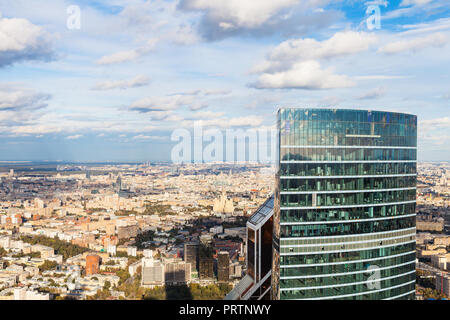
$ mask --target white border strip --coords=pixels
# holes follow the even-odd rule
[[[344,273],[324,274],[309,275],[305,276],[288,276],[280,277],[281,280],[299,279],[303,279],[321,277],[325,277],[342,276],[351,275],[355,274],[371,272],[371,270],[360,270],[351,272]],[[379,270],[384,270],[396,268],[415,263],[415,260],[413,260],[408,262],[396,265],[380,268],[376,269]]]
[[[284,269],[293,268],[313,267],[324,266],[334,265],[345,264],[360,263],[387,259],[394,258],[416,253],[416,251],[411,251],[400,254],[387,256],[368,259],[360,260],[351,260],[335,262],[324,263],[312,264],[308,264],[286,265],[280,265],[280,268],[286,268]]]
[[[366,219],[344,220],[323,221],[301,222],[284,222],[280,223],[281,226],[298,225],[314,225],[329,224],[348,223],[361,222],[376,221],[389,220],[400,219],[402,218],[416,216],[416,213],[413,214],[401,215],[387,217],[375,218]]]
[[[351,283],[339,284],[330,285],[322,286],[304,287],[286,288],[280,288],[280,291],[305,290],[307,290],[324,289],[338,287],[343,287],[355,285],[367,284],[375,282],[380,282],[386,280],[388,280],[401,277],[406,275],[411,274],[416,272],[415,268],[413,271],[411,271],[401,274],[384,278],[382,278],[375,280],[369,280]]]
[[[417,147],[389,146],[331,146],[327,145],[323,146],[315,145],[316,146],[308,145],[284,145],[279,147],[282,149],[293,148],[319,148],[346,149],[417,149]]]
[[[391,300],[404,296],[414,293],[415,293],[415,290],[414,290],[410,291],[410,292],[399,295],[392,297],[384,299],[382,300]]]
[[[287,246],[280,248],[280,253],[284,253],[288,253],[292,255],[299,253],[303,254],[304,253],[310,253],[305,249],[315,250],[321,248],[320,252],[323,254],[324,253],[332,252],[335,247],[341,246],[341,251],[345,251],[346,245],[349,243],[349,246],[354,245],[357,247],[355,248],[350,248],[354,251],[361,250],[365,250],[368,248],[363,245],[369,245],[376,246],[379,241],[377,240],[369,240],[367,241],[361,241],[352,243],[347,242],[341,243],[335,243],[323,245],[318,244],[308,245],[297,245]],[[379,239],[381,243],[386,242],[384,243],[397,244],[399,241],[403,241],[412,240],[409,238],[413,238],[413,235],[406,235],[404,236],[393,237],[391,238]],[[299,251],[290,251],[282,250],[285,252],[281,252],[281,249],[288,249],[291,248],[299,248]]]
[[[306,252],[285,253],[284,253],[279,252],[280,256],[291,256],[308,255],[321,254],[340,253],[345,252],[360,251],[364,251],[377,249],[398,246],[417,242],[414,240],[410,241],[404,242],[399,243],[382,246],[371,247],[365,248],[359,248],[343,250],[324,251]]]
[[[395,230],[379,232],[369,233],[355,234],[336,236],[332,236],[333,240],[334,239],[363,236],[372,235],[377,235],[388,234],[403,231],[415,230],[417,228],[415,227],[411,227],[409,228],[399,229]],[[297,240],[302,239],[300,240],[317,239],[328,239],[331,237],[329,236],[321,236],[317,237],[283,237],[280,239],[281,241],[286,240]]]
[[[280,210],[299,210],[320,209],[330,209],[351,208],[368,207],[377,206],[381,206],[394,205],[401,204],[416,203],[416,200],[408,200],[410,201],[393,202],[387,203],[367,204],[352,205],[334,206],[321,206],[311,207],[313,206],[308,207],[304,206],[305,207],[280,207]]]
[[[383,189],[377,189],[355,190],[345,190],[323,191],[283,191],[279,193],[282,195],[296,195],[323,194],[336,194],[357,193],[363,193],[380,192],[399,191],[412,190],[416,190],[416,187],[409,187],[405,188],[401,188]]]
[[[349,294],[337,296],[330,296],[314,298],[298,299],[286,299],[289,300],[328,300],[337,298],[341,298],[350,297],[368,294],[380,292],[394,289],[408,285],[412,284],[416,282],[414,279],[413,281],[390,287],[377,290],[367,291],[354,294]]]
[[[353,175],[347,176],[343,175],[339,176],[280,176],[280,179],[344,179],[349,178],[347,179],[367,178],[371,178],[396,177],[400,177],[417,176],[417,172],[416,174],[402,174],[382,175]]]
[[[309,247],[313,247],[317,246],[318,247],[325,246],[342,245],[351,244],[366,243],[382,241],[385,241],[393,239],[399,239],[408,237],[415,236],[415,232],[410,234],[403,235],[397,236],[384,238],[376,239],[372,239],[357,241],[339,242],[320,244],[317,243],[313,244],[308,244],[288,245],[281,245],[280,248],[294,248]]]
[[[281,164],[298,163],[328,163],[332,164],[341,163],[417,163],[417,160],[335,160],[337,161],[329,160],[326,161],[322,160],[311,161],[293,160],[284,160],[280,161]]]

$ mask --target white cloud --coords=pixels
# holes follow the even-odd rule
[[[132,140],[164,140],[168,139],[168,137],[160,136],[150,136],[141,134],[133,137],[132,136]]]
[[[135,77],[136,78],[126,80],[110,81],[106,81],[98,83],[91,89],[96,90],[104,90],[121,89],[125,89],[145,86],[149,84],[151,80],[147,77],[142,75],[139,75]]]
[[[230,118],[215,118],[206,120],[202,119],[190,120],[184,120],[181,125],[186,128],[193,127],[195,123],[200,125],[204,127],[229,128],[238,127],[256,127],[261,126],[265,119],[261,116],[257,116],[251,115],[250,116],[246,116]]]
[[[227,95],[231,93],[231,90],[204,90],[203,93],[205,96],[222,95]]]
[[[208,107],[208,102],[203,101],[206,97],[217,96],[222,96],[230,94],[232,90],[218,90],[220,89],[202,90],[198,89],[198,90],[177,93],[161,97],[147,97],[134,102],[129,106],[129,110],[136,111],[143,113],[150,113],[157,114],[154,112],[170,111],[175,110],[181,107],[187,107],[192,111],[197,111]]]
[[[403,40],[390,43],[383,47],[379,49],[379,52],[387,54],[394,54],[403,52],[408,51],[414,52],[424,48],[433,47],[442,47],[449,42],[449,38],[445,34],[441,33],[435,33],[426,36]]]
[[[205,109],[208,107],[208,104],[200,102],[192,102],[189,107],[191,111],[196,111],[200,110]]]
[[[51,96],[47,94],[38,92],[28,88],[21,87],[16,84],[7,83],[5,84],[0,84],[0,132],[15,133],[16,129],[29,124],[35,123],[45,114],[44,110],[48,105]]]
[[[420,129],[428,130],[433,129],[435,129],[450,128],[450,118],[448,117],[443,117],[441,118],[426,120],[419,121],[419,125]]]
[[[236,127],[247,126],[256,127],[262,125],[264,118],[260,116],[244,116],[242,117],[237,117],[229,119],[228,119],[226,124],[223,125],[226,127]]]
[[[153,51],[158,41],[157,39],[151,39],[147,41],[146,45],[140,48],[132,50],[119,52],[109,55],[101,57],[96,63],[102,65],[107,65],[120,63],[132,61],[137,59],[142,56],[147,54]]]
[[[178,9],[189,12],[201,13],[201,18],[198,25],[200,34],[208,40],[216,40],[240,34],[260,36],[266,34],[272,34],[279,31],[293,33],[304,33],[308,30],[316,30],[330,25],[333,20],[337,20],[338,15],[337,11],[329,10],[327,11],[322,8],[332,0],[254,0],[181,0],[178,5]]]
[[[363,4],[367,7],[371,5],[375,5],[387,7],[388,5],[388,1],[386,0],[371,0],[373,1],[368,1]]]
[[[254,28],[260,26],[271,18],[275,14],[281,10],[292,6],[299,3],[299,0],[279,0],[275,1],[271,0],[260,0],[256,1],[252,0],[229,0],[225,1],[221,0],[185,0],[181,2],[181,8],[192,10],[202,10],[206,11],[209,19],[215,21],[220,25],[222,29],[227,29],[241,27]]]
[[[433,1],[434,0],[402,0],[402,3],[401,1],[400,6],[408,6],[415,5],[422,6],[427,4]]]
[[[404,36],[408,36],[416,34],[421,34],[442,31],[450,30],[450,18],[442,18],[433,21],[429,23],[425,23],[409,24],[402,25],[402,28],[406,29],[407,31],[402,32],[403,37]]]
[[[268,107],[271,107],[277,105],[280,101],[282,99],[280,94],[271,92],[262,94],[263,93],[259,92],[258,93],[250,97],[250,102],[245,105],[245,108],[252,109]]]
[[[103,65],[107,65],[111,64],[120,63],[131,61],[136,59],[141,55],[139,55],[137,50],[130,50],[128,51],[123,51],[115,53],[111,55],[101,57],[98,61],[97,59],[97,64]]]
[[[411,78],[411,76],[404,76],[398,75],[400,76],[392,75],[367,75],[363,76],[355,76],[354,78],[358,80],[385,80],[402,79]]]
[[[193,29],[191,25],[183,25],[178,27],[178,28],[171,36],[173,42],[180,45],[191,45],[199,43],[201,39],[194,29]]]
[[[174,110],[182,106],[188,106],[194,102],[194,98],[192,96],[180,95],[171,95],[173,96],[157,97],[150,97],[141,99],[135,102],[130,105],[129,109],[133,111],[138,111],[144,113],[154,111],[165,111]]]
[[[378,99],[386,94],[386,88],[382,86],[381,86],[374,89],[368,91],[364,93],[357,98],[360,100],[367,100]]]
[[[226,114],[222,112],[203,111],[201,112],[196,112],[192,114],[189,118],[193,120],[198,120],[202,119],[206,120],[211,119],[217,119],[222,117]]]
[[[420,19],[424,16],[431,16],[441,12],[448,8],[448,0],[403,0],[400,4],[398,9],[388,11],[382,16],[382,20],[393,19],[404,17],[412,17],[416,16]]]
[[[79,135],[74,135],[66,137],[67,140],[77,140],[83,137],[83,135],[77,134]]]
[[[0,68],[18,62],[29,60],[36,60],[49,61],[54,58],[54,54],[52,50],[51,39],[50,35],[42,28],[33,24],[27,20],[14,18],[13,19],[3,18],[0,17]]]
[[[260,74],[256,82],[250,85],[257,88],[287,88],[310,89],[326,89],[352,87],[355,83],[344,75],[335,74],[331,68],[323,69],[319,60],[351,55],[368,50],[372,44],[376,43],[377,39],[375,35],[363,32],[345,31],[343,32],[338,32],[328,39],[323,41],[308,38],[302,39],[292,39],[283,42],[271,51],[268,56],[267,60],[253,68],[252,73]]]
[[[130,28],[138,26],[139,27],[144,27],[148,28],[153,26],[157,21],[150,15],[148,11],[149,9],[150,3],[146,2],[148,3],[143,3],[136,5],[131,4],[124,7],[124,9],[120,12],[119,17],[124,18],[124,28]]]
[[[316,102],[316,105],[319,107],[325,107],[330,108],[330,107],[334,108],[336,107],[343,101],[342,98],[334,96],[327,96],[323,98]]]
[[[300,39],[293,39],[283,42],[279,45],[270,53],[269,58],[270,61],[292,61],[318,59],[325,59],[353,54],[369,50],[370,46],[376,43],[377,39],[375,35],[371,33],[348,31],[338,32],[329,39],[323,41],[319,41],[310,38]]]
[[[228,95],[232,92],[231,90],[213,89],[201,90],[203,89],[196,89],[198,90],[193,90],[191,91],[174,94],[172,96],[180,95],[191,96],[202,96],[200,95],[207,96],[224,95]]]
[[[47,94],[39,93],[31,89],[25,88],[21,88],[10,85],[0,85],[0,111],[8,110],[21,112],[34,110],[41,109],[47,107],[47,103],[51,96]]]
[[[260,75],[256,83],[250,85],[254,87],[261,89],[269,88],[274,89],[286,88],[305,89],[325,89],[342,88],[354,86],[354,82],[344,75],[340,75],[334,74],[332,69],[322,69],[322,68],[319,62],[312,60],[295,63],[289,70],[270,73],[264,73]]]
[[[111,121],[106,120],[100,117],[96,119],[94,114],[90,114],[91,120],[86,117],[86,120],[73,120],[63,115],[57,115],[53,113],[47,113],[38,118],[27,119],[19,123],[16,123],[12,126],[7,124],[3,126],[0,118],[0,133],[1,132],[10,132],[18,135],[41,134],[65,134],[72,136],[88,132],[97,134],[102,133],[136,133],[149,132],[157,129],[156,123],[145,117],[138,119],[126,119],[126,121],[118,119]],[[0,117],[3,113],[0,111]],[[168,126],[165,122],[164,126]]]
[[[166,112],[166,115],[169,115],[168,111],[176,110],[181,107],[188,107],[190,110],[195,111],[207,108],[208,104],[205,102],[200,100],[199,95],[202,94],[208,95],[225,94],[224,92],[219,93],[215,91],[211,92],[199,90],[187,93],[180,93],[162,97],[149,97],[141,99],[131,104],[128,109],[132,111],[135,111],[143,113],[151,113],[158,116],[158,113]]]

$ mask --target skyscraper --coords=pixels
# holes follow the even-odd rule
[[[277,128],[279,133],[279,155],[274,198],[273,228],[272,299],[415,299],[415,225],[417,117],[412,115],[388,112],[334,109],[288,109],[278,110]]]
[[[192,272],[197,272],[198,268],[199,244],[198,242],[190,242],[184,244],[184,261],[191,264],[191,268]]]
[[[224,299],[227,300],[266,300],[270,299],[271,280],[272,254],[273,221],[274,203],[274,197],[271,196],[254,212],[247,222],[247,234],[246,257],[247,273],[233,289]]]
[[[228,282],[230,279],[230,271],[229,273],[230,266],[230,262],[229,253],[226,251],[222,251],[218,253],[217,271],[218,277],[218,281],[221,282]]]
[[[212,247],[208,244],[204,244],[202,243],[199,247],[199,278],[203,280],[204,279],[213,279],[214,277],[214,264],[213,251]]]

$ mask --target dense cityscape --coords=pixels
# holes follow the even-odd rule
[[[417,216],[416,225],[417,229],[416,242],[417,247],[416,274],[417,278],[416,285],[416,299],[443,299],[450,297],[450,278],[448,274],[450,267],[450,184],[450,163],[446,162],[436,163],[422,163],[418,162],[418,167],[417,190]]]
[[[271,192],[273,171],[270,167],[259,165],[166,165],[138,164],[60,165],[50,166],[38,164],[35,168],[26,165],[6,170],[1,177],[1,206],[0,267],[1,299],[134,299],[171,298],[169,291],[161,291],[161,287],[190,286],[188,291],[173,290],[173,293],[192,294],[194,299],[221,299],[242,276],[245,271],[245,255],[243,243],[246,237],[245,227],[246,219]],[[195,252],[189,257],[189,250]]]
[[[103,299],[222,299],[241,279],[246,271],[246,220],[272,193],[274,169],[267,165],[205,164],[172,165],[164,164],[48,164],[17,163],[2,165],[1,181],[0,250],[0,300]],[[417,212],[416,299],[441,299],[449,296],[450,238],[450,162],[418,163]]]
[[[51,301],[53,315],[66,316],[73,310],[94,316],[78,305],[88,305],[106,317],[111,305],[139,315],[162,311],[164,317],[182,319],[259,317],[271,319],[292,308],[295,315],[308,301],[322,301],[319,308],[312,303],[312,314],[341,314],[335,307],[326,308],[327,301],[342,301],[345,317],[358,301],[403,300],[419,308],[433,299],[444,305],[450,298],[450,8],[448,0],[377,0],[355,1],[315,0],[45,0],[40,2],[0,0],[0,300],[14,310],[35,312],[36,308],[21,308],[32,301]],[[412,308],[402,308],[402,316],[417,315]],[[384,307],[363,309],[387,313]]]

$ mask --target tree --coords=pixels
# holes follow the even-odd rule
[[[110,297],[111,297],[111,293],[108,289],[104,289],[102,290],[98,290],[96,294],[94,296],[88,297],[88,300],[104,300]]]
[[[43,264],[40,266],[39,267],[40,272],[51,270],[54,270],[58,265],[59,264],[53,261],[45,260]]]
[[[5,248],[0,247],[0,257],[6,256],[8,252],[4,249]]]
[[[130,278],[130,275],[127,269],[120,269],[116,271],[115,270],[115,274],[120,278],[119,282],[119,286],[125,282],[126,280]]]
[[[140,233],[136,236],[135,243],[136,247],[140,250],[145,248],[144,243],[146,242],[153,241],[155,233],[154,231],[150,230]]]
[[[166,291],[164,287],[162,286],[160,287],[155,287],[151,289],[147,289],[144,294],[143,299],[144,300],[165,300],[166,298]]]
[[[21,236],[20,239],[26,243],[35,244],[39,244],[47,246],[53,248],[57,254],[63,255],[63,258],[66,259],[73,256],[89,251],[89,249],[76,245],[70,243],[56,238],[55,239],[43,236]]]

